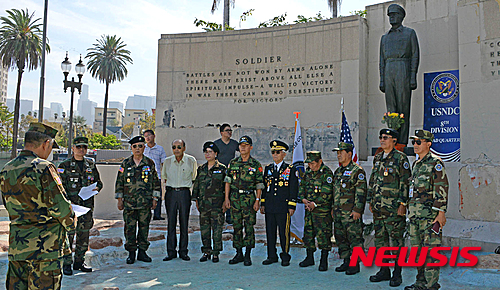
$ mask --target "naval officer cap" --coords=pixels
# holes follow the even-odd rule
[[[410,136],[411,139],[424,139],[428,141],[432,142],[434,138],[434,136],[430,131],[424,130],[415,130],[415,134],[414,136]]]
[[[276,151],[280,150],[287,151],[289,150],[289,146],[284,142],[279,140],[274,140],[270,142],[271,151],[272,150],[276,150]]]
[[[403,7],[397,4],[392,4],[388,7],[387,11],[387,15],[389,15],[391,13],[399,13],[405,17],[406,15],[406,13]]]
[[[143,143],[145,142],[145,138],[142,136],[136,136],[134,137],[130,140],[127,142],[132,145],[136,143],[142,142]]]
[[[206,151],[208,148],[215,152],[215,153],[219,153],[220,152],[218,147],[214,142],[210,141],[206,142],[205,142],[203,146],[203,152],[207,152]]]
[[[333,149],[332,151],[342,151],[340,150],[352,151],[353,149],[353,144],[348,143],[344,142],[339,142],[338,145],[338,147]]]
[[[316,161],[319,161],[317,160],[322,159],[320,151],[309,151],[307,152],[306,153],[306,160],[303,162],[308,163]]]
[[[44,124],[40,122],[34,122],[32,123],[31,123],[27,132],[36,132],[44,134],[53,139],[53,144],[52,148],[56,148],[56,149],[60,148],[54,138],[55,138],[56,134],[57,134],[58,130],[48,125]]]
[[[252,139],[248,136],[244,135],[246,136],[243,136],[240,138],[238,143],[241,144],[245,144],[245,143],[249,145],[250,145],[254,144],[252,143]]]
[[[398,130],[397,132],[396,130],[389,128],[383,128],[385,129],[381,129],[379,133],[379,136],[383,136],[381,135],[384,134],[392,136],[394,138],[398,138],[399,136]]]

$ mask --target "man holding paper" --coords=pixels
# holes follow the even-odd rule
[[[66,196],[73,204],[85,207],[90,209],[87,213],[77,217],[77,223],[76,230],[68,232],[69,242],[72,246],[76,231],[76,243],[74,264],[72,258],[72,254],[65,255],[63,260],[63,275],[72,275],[74,270],[79,270],[83,272],[92,272],[92,268],[85,266],[84,261],[85,254],[88,249],[89,241],[89,231],[93,225],[93,219],[94,197],[87,195],[81,196],[79,194],[82,188],[92,187],[96,195],[102,188],[103,184],[100,179],[100,176],[94,161],[89,158],[85,158],[88,147],[88,138],[84,137],[76,137],[73,141],[72,151],[74,155],[70,158],[65,160],[59,165],[58,170],[61,177],[63,186],[66,192]],[[73,271],[71,267],[72,262],[73,264]]]

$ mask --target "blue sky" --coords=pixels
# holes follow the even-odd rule
[[[85,0],[49,0],[48,25],[47,30],[51,51],[46,58],[45,107],[50,107],[51,102],[61,102],[65,110],[69,110],[70,94],[63,92],[63,76],[59,64],[64,60],[65,52],[69,50],[69,58],[73,65],[69,77],[75,76],[74,67],[81,53],[84,57],[87,49],[103,34],[116,35],[123,39],[131,53],[134,63],[128,66],[128,76],[124,81],[115,83],[110,86],[110,101],[119,101],[125,104],[127,97],[135,94],[155,96],[156,92],[157,46],[161,34],[202,32],[201,28],[195,27],[193,23],[195,18],[222,23],[222,5],[214,14],[210,13],[212,0]],[[330,15],[326,0],[236,0],[234,9],[231,9],[231,26],[241,29],[255,28],[259,23],[286,12],[288,22],[293,22],[299,14],[309,17],[316,15],[320,10],[323,15]],[[40,69],[23,74],[21,98],[34,100],[33,108],[38,109]],[[1,0],[0,5],[0,15],[5,16],[5,10],[14,8],[19,9],[29,8],[30,14],[33,10],[37,18],[43,18],[43,0]],[[105,85],[94,79],[86,72],[82,82],[89,85],[89,98],[103,106]],[[364,10],[365,6],[385,1],[363,0],[341,2],[340,15],[348,15],[355,10]],[[18,71],[9,71],[8,88],[8,98],[14,98]],[[239,23],[239,15],[250,9],[256,9],[246,22]],[[75,96],[75,107],[79,97]]]

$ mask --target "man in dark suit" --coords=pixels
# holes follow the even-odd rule
[[[289,148],[287,144],[278,140],[272,140],[270,144],[272,156],[274,162],[265,167],[264,174],[264,179],[265,189],[263,190],[261,202],[261,213],[265,213],[267,244],[267,259],[262,262],[263,266],[278,262],[277,249],[276,251],[277,230],[279,229],[280,242],[282,250],[280,255],[282,262],[282,266],[289,266],[291,257],[289,254],[290,236],[290,220],[295,211],[298,188],[298,173],[295,167],[286,163],[283,161]]]

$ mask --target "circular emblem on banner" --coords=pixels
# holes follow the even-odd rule
[[[430,88],[432,97],[437,101],[441,103],[447,103],[451,102],[458,96],[459,88],[459,84],[458,80],[454,74],[448,73],[442,73],[435,77],[433,80]]]

